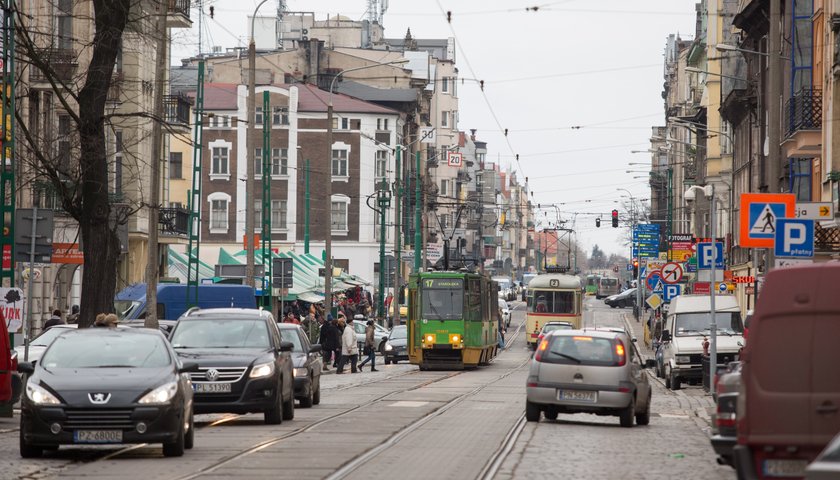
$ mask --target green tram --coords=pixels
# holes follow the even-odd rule
[[[498,285],[488,277],[478,273],[450,271],[431,271],[411,275],[409,281],[408,352],[411,364],[419,365],[421,370],[433,368],[458,369],[487,364],[496,356],[498,348]]]
[[[586,280],[585,291],[586,295],[597,295],[599,285],[601,276],[596,274],[590,274],[586,276]]]

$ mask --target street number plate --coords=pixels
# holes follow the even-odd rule
[[[806,460],[786,459],[768,459],[764,461],[764,472],[766,476],[777,477],[803,477],[808,463]]]
[[[74,433],[74,442],[79,443],[121,443],[123,438],[121,430],[76,430]]]
[[[585,391],[563,390],[558,390],[558,400],[566,400],[579,401],[584,402],[593,403],[597,402],[597,392],[593,391]]]
[[[193,388],[196,393],[231,393],[231,383],[193,383]]]

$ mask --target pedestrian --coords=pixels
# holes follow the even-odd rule
[[[52,315],[45,323],[43,327],[44,330],[48,329],[56,325],[66,324],[65,323],[61,316],[61,310],[55,309],[52,313]]]
[[[67,321],[68,324],[74,324],[78,323],[79,315],[80,317],[80,313],[79,305],[73,305],[71,308],[71,314],[68,316]]]
[[[347,320],[347,321],[342,333],[341,340],[341,356],[339,361],[337,374],[342,374],[346,364],[349,360],[351,367],[351,373],[360,373],[357,368],[358,354],[358,346],[355,334],[355,329],[353,325],[353,319],[351,318]],[[341,325],[341,320],[339,320],[339,325]]]
[[[375,346],[375,337],[374,339],[375,331],[373,320],[368,320],[366,325],[365,334],[365,341],[363,353],[368,357],[359,364],[359,370],[361,371],[363,366],[370,361],[371,367],[371,372],[376,372],[375,365],[375,355],[376,351]]]
[[[339,335],[331,314],[327,314],[327,319],[321,327],[318,343],[322,346],[322,353],[324,366],[323,367],[324,371],[329,371],[330,363],[335,367],[334,353],[338,344],[334,341]]]
[[[314,310],[309,310],[306,316],[301,323],[303,329],[311,343],[316,343],[319,337],[320,333],[320,325],[315,316]]]

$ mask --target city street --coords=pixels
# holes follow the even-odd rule
[[[338,376],[326,374],[322,381],[322,404],[310,409],[296,408],[295,419],[274,427],[264,424],[262,415],[197,415],[195,448],[180,458],[162,458],[160,446],[62,448],[33,461],[19,458],[17,418],[0,420],[0,453],[5,458],[1,478],[141,478],[145,479],[288,478],[603,478],[734,478],[734,470],[716,465],[708,439],[708,409],[713,404],[698,386],[670,392],[653,375],[653,411],[650,425],[620,428],[617,418],[588,415],[562,415],[555,421],[543,420],[538,424],[524,422],[524,386],[530,354],[523,337],[524,303],[516,302],[508,339],[508,348],[488,367],[460,372],[422,372],[410,364],[378,365],[380,372]],[[630,309],[611,309],[590,297],[586,298],[586,326],[624,326]],[[641,326],[632,320],[626,324],[639,330],[635,335],[641,339]]]

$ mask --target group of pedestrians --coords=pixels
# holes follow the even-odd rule
[[[361,313],[349,318],[340,310],[337,319],[333,319],[332,314],[327,314],[327,318],[320,324],[320,328],[318,341],[321,345],[324,364],[324,370],[328,371],[331,364],[335,368],[337,374],[344,374],[345,367],[349,364],[351,373],[360,373],[363,366],[370,362],[371,366],[371,372],[377,371],[375,367],[375,357],[374,328],[372,319],[367,321],[366,330],[366,337],[364,350],[368,357],[359,364],[359,350],[355,332],[354,322],[364,321],[365,317]]]

